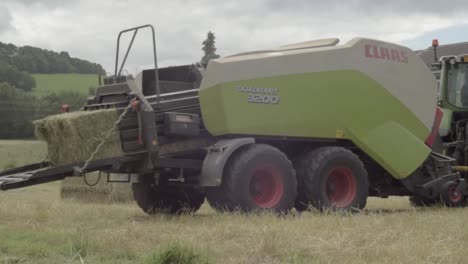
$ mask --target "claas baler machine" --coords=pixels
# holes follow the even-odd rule
[[[468,193],[465,181],[452,167],[454,159],[440,154],[440,139],[437,133],[442,116],[437,104],[436,80],[424,64],[409,48],[376,40],[357,38],[338,46],[338,39],[326,39],[283,46],[275,49],[247,52],[210,61],[206,68],[199,64],[161,68],[157,67],[154,29],[149,25],[122,31],[118,38],[115,75],[108,78],[81,111],[91,116],[106,111],[115,112],[114,124],[81,160],[58,165],[48,161],[0,172],[0,188],[4,190],[18,188],[98,171],[128,175],[136,202],[147,213],[164,212],[175,213],[196,211],[206,199],[215,210],[226,210],[286,212],[293,208],[301,212],[310,208],[357,211],[364,208],[369,196],[385,197],[410,195],[414,201],[440,201],[449,206],[463,206]],[[152,29],[155,67],[144,71],[133,80],[127,80],[121,73],[137,32],[144,28]],[[70,135],[58,148],[66,146],[66,140],[81,140],[84,147],[91,137],[82,136],[99,123],[69,128]],[[119,61],[120,36],[128,32],[134,32],[121,65]],[[97,155],[114,132],[117,148],[104,158]],[[63,140],[64,136],[59,133],[48,140]],[[61,125],[65,131],[70,120]]]

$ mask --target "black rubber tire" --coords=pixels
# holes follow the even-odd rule
[[[226,192],[226,188],[218,187],[211,187],[206,190],[206,198],[210,206],[214,209],[219,212],[230,212],[235,210],[234,203],[230,201],[228,196]]]
[[[466,201],[466,197],[464,197],[462,192],[458,186],[458,183],[454,181],[448,181],[443,184],[441,188],[441,199],[440,199],[445,206],[450,207],[461,207],[465,206]]]
[[[186,188],[170,189],[160,188],[144,183],[132,183],[132,190],[134,198],[139,207],[147,214],[154,214],[161,213],[172,214],[195,213],[201,206],[205,199],[205,194],[198,190]]]
[[[298,196],[295,205],[296,210],[301,211],[307,210],[313,208],[321,210],[348,211],[354,212],[359,211],[365,207],[367,200],[369,188],[369,182],[367,172],[359,157],[349,150],[341,147],[322,147],[305,154],[295,162],[296,171],[299,185]],[[344,202],[339,202],[346,204],[339,205],[331,201],[330,195],[333,191],[330,186],[329,179],[336,169],[338,169],[346,172],[346,179],[348,186],[342,187],[349,193],[345,193]]]
[[[243,147],[234,153],[229,159],[224,169],[223,181],[221,187],[207,189],[207,200],[214,209],[220,211],[228,211],[239,210],[244,212],[261,211],[271,211],[279,213],[284,213],[292,209],[297,195],[297,182],[294,169],[290,161],[285,154],[276,148],[265,144],[252,144]]]

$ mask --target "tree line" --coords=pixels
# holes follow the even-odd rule
[[[60,52],[51,51],[35,47],[29,46],[18,47],[12,44],[8,44],[0,42],[0,80],[8,83],[16,87],[25,91],[30,91],[36,86],[35,81],[31,74],[39,73],[44,74],[58,73],[105,74],[105,71],[101,65],[84,60],[72,57],[65,51]]]
[[[30,73],[30,74],[39,73],[72,73],[91,74],[95,73],[98,74],[105,74],[105,71],[101,65],[77,58],[71,57],[67,51],[57,52],[30,46],[26,46],[18,47],[12,44],[7,44],[0,42],[0,61],[10,65],[15,66],[18,70]]]
[[[43,118],[47,116],[59,113],[61,104],[68,104],[72,110],[79,110],[84,104],[87,96],[73,91],[68,91],[56,93],[51,93],[41,96],[37,96],[29,92],[35,88],[36,84],[35,79],[30,75],[35,73],[48,74],[64,73],[97,74],[106,74],[101,65],[77,58],[73,58],[66,52],[56,52],[29,46],[18,47],[12,44],[0,43],[0,138],[30,138],[34,137],[32,121]],[[90,88],[90,93],[94,91]]]
[[[51,115],[60,113],[60,106],[67,103],[72,111],[79,110],[85,103],[88,96],[72,91],[66,91],[58,93],[51,93],[41,96],[37,96],[29,92],[36,86],[35,79],[29,74],[38,73],[44,73],[48,74],[57,73],[97,73],[105,75],[105,72],[101,65],[76,58],[71,58],[67,52],[56,52],[28,46],[18,47],[12,44],[5,44],[0,42],[0,138],[6,139],[29,138],[34,138],[34,132],[33,121]],[[216,54],[215,39],[215,35],[211,31],[207,33],[207,38],[202,43],[202,49],[204,53],[201,63],[206,66],[211,59],[215,59],[220,56]],[[89,87],[89,95],[94,95],[95,91],[95,87]]]
[[[0,138],[7,139],[30,138],[34,138],[34,129],[32,121],[43,118],[47,116],[60,113],[60,109],[63,104],[68,104],[72,110],[78,110],[86,103],[86,97],[82,94],[72,91],[68,91],[57,93],[49,93],[40,97],[24,91],[13,86],[5,82],[0,82]]]

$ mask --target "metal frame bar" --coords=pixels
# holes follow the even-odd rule
[[[428,189],[437,185],[440,185],[441,187],[442,183],[448,182],[446,181],[456,180],[460,179],[460,175],[457,171],[457,173],[454,173],[446,175],[443,176],[435,179],[420,186],[420,188],[424,189]]]
[[[5,190],[18,188],[54,181],[61,180],[67,177],[83,176],[76,170],[84,164],[82,163],[78,163],[55,167],[42,167],[50,163],[42,162],[21,167],[1,172],[0,182],[0,190]],[[118,167],[140,160],[136,157],[129,157],[113,158],[103,159],[90,162],[88,167],[85,173],[96,171],[117,169]],[[9,177],[18,178],[18,180],[10,180]]]
[[[0,176],[6,176],[19,173],[30,171],[37,170],[44,168],[46,168],[50,166],[50,163],[46,161],[44,161],[42,162],[36,163],[18,167],[12,169],[8,169],[3,171],[0,171]]]
[[[156,43],[154,26],[147,24],[144,25],[127,29],[121,31],[118,36],[117,41],[116,53],[115,70],[114,76],[116,77],[120,76],[122,70],[124,66],[127,59],[129,53],[133,45],[133,43],[139,29],[150,28],[152,35],[153,52],[154,66],[155,86],[158,103],[159,101],[159,97],[160,93],[159,84],[158,85],[159,80],[157,62]],[[122,35],[128,32],[133,32],[133,35],[126,52],[119,71],[118,71],[120,47],[120,40]]]
[[[157,167],[160,168],[171,168],[190,169],[201,169],[203,164],[203,160],[190,159],[178,158],[158,158],[157,163]]]
[[[436,152],[432,151],[430,155],[432,156],[432,158],[438,162],[455,162],[456,160],[452,158],[441,154]]]
[[[122,72],[124,66],[128,57],[130,50],[133,45],[135,38],[138,32],[138,29],[135,29],[134,34],[133,32],[132,38],[130,42],[126,52],[124,58],[117,74],[116,75],[116,76],[120,76]]]

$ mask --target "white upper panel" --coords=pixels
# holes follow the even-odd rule
[[[337,38],[328,38],[330,39],[325,39],[315,40],[298,43],[281,46],[277,51],[297,50],[298,49],[316,48],[321,47],[335,46],[339,43],[339,39]]]
[[[339,39],[337,38],[330,38],[328,39],[323,39],[303,42],[285,45],[280,47],[276,49],[266,50],[262,50],[246,52],[241,53],[227,56],[224,58],[237,57],[247,55],[259,54],[270,53],[281,51],[295,50],[302,49],[317,48],[322,47],[335,46],[339,43]]]
[[[274,50],[250,53],[213,60],[209,64],[203,78],[201,88],[210,87],[222,83],[234,81],[276,76],[315,72],[353,70],[361,72],[379,83],[391,94],[398,99],[422,121],[430,131],[434,120],[437,97],[437,83],[434,76],[420,58],[411,50],[402,46],[372,39],[356,38],[343,45],[333,46],[334,41],[330,40],[328,42],[323,40],[285,46],[283,50]]]

